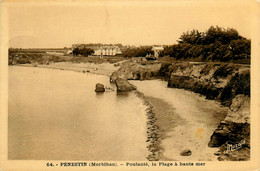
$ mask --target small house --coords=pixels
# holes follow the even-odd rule
[[[161,46],[153,46],[152,49],[154,51],[154,55],[157,59],[158,58],[161,51],[165,49]]]

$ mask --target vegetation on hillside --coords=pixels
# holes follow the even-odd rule
[[[244,63],[250,63],[251,45],[251,40],[247,39],[239,34],[236,29],[230,28],[226,29],[216,26],[216,27],[212,26],[205,32],[200,32],[197,30],[193,30],[182,34],[179,39],[178,43],[170,46],[166,46],[160,54],[161,57],[165,56],[169,56],[178,59],[192,59],[190,58],[196,59],[200,61],[213,61],[230,62],[234,61]]]

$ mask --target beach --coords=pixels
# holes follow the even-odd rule
[[[142,92],[146,102],[152,107],[156,121],[155,125],[158,125],[158,139],[159,143],[156,148],[160,149],[160,155],[159,160],[166,161],[183,161],[187,160],[206,161],[214,161],[218,158],[213,154],[219,149],[215,148],[208,148],[208,142],[210,141],[210,137],[219,124],[226,116],[228,108],[221,106],[217,101],[207,100],[203,96],[186,90],[167,88],[166,82],[158,80],[151,80],[149,81],[129,81],[133,84],[138,87],[138,91]],[[191,156],[183,156],[179,154],[188,148],[191,152]]]
[[[100,64],[94,63],[88,63],[84,62],[80,63],[68,62],[55,62],[47,64],[20,64],[21,66],[32,67],[45,68],[56,69],[72,71],[80,72],[97,74],[109,76],[115,71],[119,68],[120,63],[125,62],[123,61],[119,62],[118,62],[116,66],[112,63],[98,63]]]

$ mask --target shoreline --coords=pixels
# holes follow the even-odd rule
[[[135,93],[143,102],[143,103],[147,108],[146,107],[147,127],[147,141],[148,143],[147,148],[150,153],[146,158],[150,161],[171,161],[171,159],[170,159],[165,156],[164,157],[165,148],[162,144],[162,140],[166,139],[168,137],[167,134],[172,128],[178,126],[179,122],[174,124],[174,126],[172,125],[174,119],[179,119],[181,120],[181,118],[176,114],[172,111],[172,106],[162,99],[146,96],[141,92],[137,90],[136,89]],[[165,117],[163,115],[165,111],[167,111],[175,115],[175,118],[171,118]],[[161,106],[162,111],[158,111],[158,110]],[[156,103],[160,103],[157,106]]]
[[[173,106],[172,106],[168,103],[165,100],[153,97],[147,96],[149,97],[145,97],[149,104],[153,107],[155,115],[155,117],[159,126],[160,143],[159,146],[161,150],[160,160],[165,161],[174,161],[164,155],[166,150],[166,146],[161,142],[169,137],[168,132],[172,131],[175,128],[179,125],[180,125],[183,120],[177,113],[175,113]]]
[[[146,158],[150,161],[159,161],[161,158],[162,153],[161,140],[162,136],[159,125],[158,125],[156,121],[157,121],[156,114],[154,110],[154,106],[152,105],[151,104],[144,95],[144,94],[137,90],[133,93],[135,93],[137,97],[141,99],[143,101],[143,105],[146,106],[146,111],[145,109],[147,120],[146,124],[147,134],[147,138],[146,142],[148,142],[147,148],[150,153]]]
[[[110,77],[110,76],[113,72],[118,70],[119,66],[115,66],[114,64],[108,63],[95,64],[93,63],[81,63],[63,62],[60,62],[56,63],[50,63],[49,65],[43,64],[21,64],[11,65],[14,66],[31,67],[46,68],[53,69],[57,69],[71,71],[86,73],[90,73],[94,74],[103,75]],[[118,62],[118,64],[119,64],[125,61],[120,61],[122,62]]]

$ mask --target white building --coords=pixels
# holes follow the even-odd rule
[[[157,59],[158,58],[161,51],[165,49],[161,46],[153,46],[152,49],[154,51],[154,55]]]
[[[113,45],[111,46],[102,46],[96,49],[94,49],[94,55],[99,56],[114,56],[119,54],[123,54],[122,53],[119,47],[117,46],[113,46]]]

